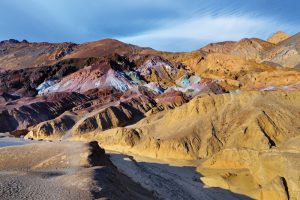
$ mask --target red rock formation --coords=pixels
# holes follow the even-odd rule
[[[87,97],[81,94],[75,93],[58,93],[47,96],[42,96],[34,98],[32,97],[22,98],[8,103],[0,104],[0,132],[8,132],[27,128],[31,126],[47,120],[52,119],[58,116],[64,112],[64,111],[69,110],[76,106],[81,104],[87,101],[88,99]]]

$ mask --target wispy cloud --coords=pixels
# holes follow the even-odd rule
[[[282,30],[289,32],[295,32],[299,27],[286,24],[281,24],[270,18],[258,17],[243,15],[214,16],[205,16],[194,17],[185,20],[171,21],[167,22],[164,27],[145,32],[144,33],[128,37],[119,38],[120,40],[131,43],[138,44],[142,46],[149,46],[161,50],[189,51],[200,47],[208,42],[215,42],[229,40],[239,40],[245,37],[258,37],[265,39],[275,32],[275,31]],[[169,41],[176,41],[183,44],[178,44],[176,49],[172,48],[175,46],[170,45]]]

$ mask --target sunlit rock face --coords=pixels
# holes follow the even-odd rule
[[[267,41],[274,44],[277,44],[289,38],[290,37],[287,33],[280,31],[279,31],[275,33],[269,38],[268,39]]]
[[[36,88],[36,89],[38,92],[38,94],[42,94],[43,93],[51,87],[56,84],[56,80],[47,80],[45,81]]]

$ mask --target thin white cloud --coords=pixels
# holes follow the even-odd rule
[[[137,35],[128,37],[120,38],[119,39],[126,42],[137,44],[143,46],[149,46],[161,50],[174,50],[172,47],[168,48],[168,45],[163,42],[174,41],[183,42],[184,40],[192,42],[189,47],[177,45],[179,47],[175,50],[183,50],[181,51],[194,50],[190,48],[198,48],[206,42],[214,42],[230,40],[239,40],[245,37],[257,37],[265,39],[276,31],[281,30],[291,32],[300,28],[289,25],[282,25],[268,18],[245,16],[220,16],[216,17],[208,16],[203,16],[199,17],[196,17],[186,20],[173,21],[168,23],[164,27]]]

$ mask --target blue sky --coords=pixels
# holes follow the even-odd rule
[[[274,32],[281,30],[293,35],[300,30],[300,3],[296,0],[206,0],[0,0],[0,40],[12,38],[20,40],[58,42],[69,41],[79,43],[107,38],[114,38],[126,42],[143,46],[148,46],[159,50],[174,51],[190,51],[201,47],[208,43],[227,40],[238,40],[245,37],[257,37],[265,39]]]

